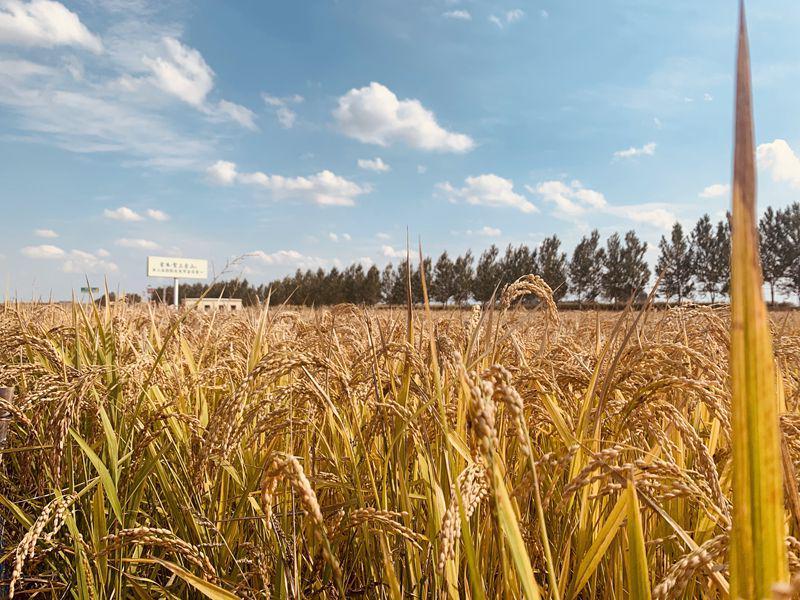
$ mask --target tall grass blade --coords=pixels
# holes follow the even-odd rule
[[[627,530],[628,546],[627,569],[629,598],[636,600],[650,600],[651,596],[646,548],[638,495],[633,481],[629,481],[627,490],[628,500]]]
[[[774,360],[767,312],[762,293],[762,277],[756,225],[756,180],[749,52],[743,1],[740,5],[740,18],[738,48],[732,205],[731,326],[730,366],[732,397],[733,506],[731,557],[731,597],[760,599],[771,597],[773,585],[788,580],[788,568],[784,540],[785,535],[778,402]]]

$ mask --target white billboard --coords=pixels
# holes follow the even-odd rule
[[[201,259],[179,258],[173,257],[148,256],[147,261],[147,273],[148,277],[182,278],[193,279],[206,279],[208,276],[208,264],[207,260]]]

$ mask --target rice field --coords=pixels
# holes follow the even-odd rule
[[[0,596],[42,598],[432,598],[511,598],[567,600],[597,598],[792,598],[800,593],[800,498],[796,476],[800,455],[800,319],[796,312],[767,315],[758,247],[753,123],[746,31],[742,12],[739,40],[732,210],[730,307],[687,306],[657,311],[651,302],[619,312],[559,312],[547,283],[536,275],[521,277],[484,306],[467,311],[430,311],[423,277],[424,306],[380,310],[345,304],[321,311],[266,305],[233,314],[151,306],[56,304],[4,305],[0,312]]]
[[[15,597],[248,598],[496,598],[729,597],[732,512],[731,392],[728,373],[729,309],[701,307],[621,313],[558,312],[537,280],[530,278],[509,289],[498,308],[472,311],[369,310],[347,305],[323,311],[268,307],[236,313],[175,312],[165,308],[34,305],[5,307],[0,314],[0,384],[17,387],[16,401],[1,404],[11,415],[3,455],[1,508],[4,579]],[[773,320],[787,470],[800,462],[800,322],[795,313],[775,313]],[[797,512],[786,511],[786,545],[793,574],[800,571]],[[511,299],[532,291],[545,300],[534,311],[511,304]]]

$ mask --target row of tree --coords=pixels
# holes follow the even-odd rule
[[[622,236],[614,232],[602,246],[599,232],[595,230],[582,238],[568,259],[557,236],[548,237],[537,247],[509,245],[503,253],[493,244],[476,261],[470,250],[454,259],[445,251],[435,262],[425,257],[422,265],[431,300],[443,304],[463,305],[471,301],[486,302],[503,286],[526,274],[537,273],[551,286],[557,301],[569,295],[581,305],[603,299],[618,305],[646,292],[652,273],[645,259],[647,245],[631,230]],[[412,300],[417,303],[423,300],[421,268],[413,258],[410,266],[404,259],[396,266],[390,263],[383,269],[355,264],[341,270],[337,268],[300,271],[270,283],[253,286],[246,279],[213,283],[208,296],[241,298],[246,306],[262,302],[269,296],[272,302],[306,305],[324,305],[348,302],[360,304],[402,304],[406,302],[409,282]],[[728,294],[730,275],[730,233],[729,218],[713,223],[708,215],[704,215],[687,236],[679,222],[675,224],[669,237],[661,237],[656,274],[660,275],[659,292],[667,301],[688,299],[698,294],[714,302]],[[769,287],[773,304],[776,290],[800,296],[800,203],[780,210],[767,209],[759,222],[764,278]],[[183,297],[199,296],[207,291],[205,284],[182,286]],[[171,302],[172,288],[157,288],[152,295],[152,300]]]

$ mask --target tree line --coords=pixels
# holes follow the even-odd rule
[[[269,297],[271,302],[315,306],[343,303],[368,304],[405,304],[410,280],[411,299],[417,304],[423,301],[422,274],[424,270],[430,300],[441,304],[461,306],[473,301],[485,303],[505,285],[531,272],[541,276],[553,290],[556,302],[570,296],[581,306],[603,300],[618,305],[643,296],[651,278],[651,270],[645,259],[647,245],[631,230],[622,235],[613,232],[602,245],[600,233],[594,230],[581,239],[568,257],[556,235],[545,238],[538,246],[510,245],[503,251],[493,244],[475,259],[471,251],[452,258],[445,250],[435,261],[429,257],[424,258],[421,271],[419,261],[391,263],[384,268],[354,264],[342,269],[297,270],[294,274],[261,285],[253,285],[245,279],[214,283],[210,288],[202,283],[182,285],[182,297],[197,297],[208,291],[208,297],[241,298],[244,305],[255,305]],[[730,222],[728,217],[715,223],[705,214],[687,234],[679,223],[675,223],[669,236],[661,236],[655,274],[660,276],[658,294],[667,301],[690,299],[700,295],[714,303],[728,296],[730,276]],[[763,273],[773,304],[776,291],[800,297],[800,202],[782,209],[767,208],[760,220],[759,227]],[[171,303],[172,287],[159,287],[151,295],[151,300]]]

